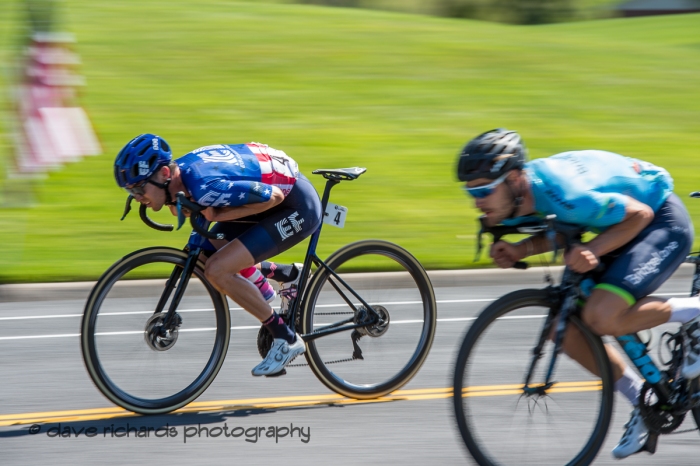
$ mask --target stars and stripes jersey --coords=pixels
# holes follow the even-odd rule
[[[650,163],[609,152],[596,150],[586,150],[561,153],[550,157],[533,160],[525,164],[525,173],[529,179],[535,203],[535,209],[540,215],[556,214],[560,221],[581,225],[592,231],[602,231],[623,220],[628,197],[648,205],[655,213],[673,191],[673,180],[667,171]]]
[[[194,201],[201,205],[215,207],[238,206],[268,201],[271,197],[272,187],[276,186],[287,196],[292,189],[299,175],[298,164],[282,151],[274,149],[266,145],[257,143],[235,145],[223,144],[200,147],[175,160],[181,172],[181,179]]]

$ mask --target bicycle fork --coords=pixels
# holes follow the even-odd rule
[[[547,390],[553,386],[555,382],[551,381],[558,355],[561,350],[570,312],[575,306],[572,293],[568,293],[558,313],[551,311],[548,315],[542,330],[538,343],[534,349],[530,366],[524,382],[523,390],[525,395],[530,396],[535,395],[542,396],[546,395]],[[538,361],[543,357],[542,350],[552,330],[556,319],[556,331],[554,340],[555,346],[544,383],[533,386],[529,385]],[[552,310],[556,307],[552,305]]]
[[[179,305],[196,265],[201,249],[197,247],[189,252],[188,257],[183,267],[175,266],[165,286],[155,310],[154,314],[162,313],[164,308],[174,289],[175,293],[171,302],[168,310],[163,319],[162,329],[164,330],[179,326],[182,322],[181,317],[174,320],[175,312]]]

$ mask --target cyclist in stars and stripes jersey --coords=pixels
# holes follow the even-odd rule
[[[189,245],[202,246],[206,256],[205,276],[218,290],[224,293],[261,321],[274,336],[273,344],[266,358],[252,370],[253,375],[273,375],[282,371],[289,362],[305,351],[305,345],[300,336],[292,331],[266,301],[265,289],[252,286],[250,281],[263,285],[264,275],[283,283],[280,293],[284,309],[295,294],[300,268],[298,264],[291,265],[277,264],[266,260],[294,246],[317,230],[321,223],[321,204],[317,193],[309,181],[299,170],[297,163],[284,152],[259,143],[210,145],[198,148],[175,160],[166,141],[154,134],[142,134],[130,141],[117,156],[114,169],[117,183],[128,191],[139,202],[157,211],[166,205],[177,215],[174,198],[181,190],[191,200],[207,208],[201,212],[207,221],[217,222],[211,231],[225,234],[225,240],[208,240],[193,232]],[[274,290],[270,293],[267,301],[274,299]]]

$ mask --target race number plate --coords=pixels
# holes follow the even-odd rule
[[[323,222],[343,229],[347,213],[347,208],[343,206],[337,205],[329,202],[327,205],[326,210],[324,214]]]

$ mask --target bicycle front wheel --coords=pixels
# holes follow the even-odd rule
[[[359,399],[375,398],[400,388],[416,374],[427,356],[433,340],[436,324],[436,305],[433,289],[425,270],[411,254],[393,243],[369,240],[350,244],[333,253],[325,263],[355,292],[356,296],[328,271],[322,268],[313,276],[304,303],[303,330],[305,334],[319,333],[334,326],[341,328],[361,322],[371,314],[358,296],[382,318],[375,324],[331,334],[307,341],[306,358],[316,376],[328,387],[339,394]],[[383,274],[357,272],[366,270],[391,271]]]
[[[565,465],[588,465],[593,461],[605,438],[612,413],[613,387],[610,363],[600,338],[592,334],[577,317],[571,317],[564,343],[576,341],[579,354],[586,351],[589,356],[587,365],[591,371],[585,369],[562,352],[558,355],[552,380],[556,383],[540,395],[527,396],[523,389],[526,375],[530,368],[533,352],[543,332],[546,318],[552,305],[548,290],[523,290],[510,293],[488,306],[471,326],[459,351],[454,377],[454,409],[460,432],[469,451],[480,466]],[[548,337],[529,383],[530,387],[541,385],[545,380],[555,345]]]
[[[170,279],[174,285],[180,280],[187,257],[185,252],[170,248],[156,247],[137,251],[118,261],[99,279],[87,301],[81,327],[81,344],[83,357],[88,373],[99,390],[114,403],[128,410],[142,414],[161,414],[180,408],[197,398],[212,382],[223,363],[228,346],[230,333],[230,319],[227,301],[205,278],[201,262],[196,266],[176,311],[177,327],[166,332],[157,327],[164,327],[164,318],[174,294],[175,286],[166,286]],[[167,278],[133,281],[153,276],[171,277]]]

